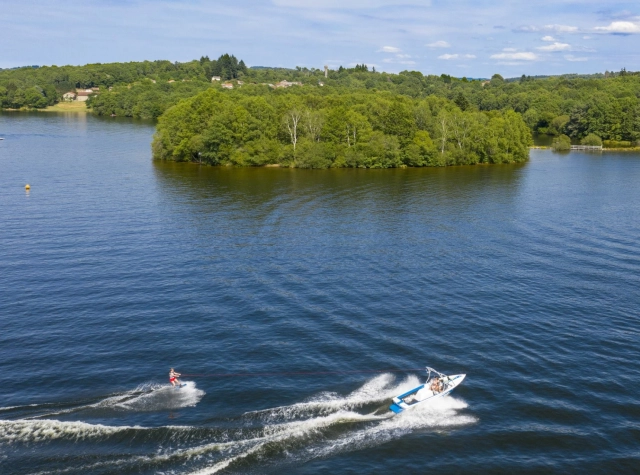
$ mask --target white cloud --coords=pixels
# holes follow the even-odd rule
[[[623,35],[640,33],[640,24],[628,21],[613,21],[610,25],[603,27],[595,27],[596,32],[615,34],[621,34]]]
[[[425,46],[432,48],[448,48],[451,46],[448,42],[441,40],[428,44]]]
[[[468,59],[475,59],[476,57],[475,55],[469,54],[459,54],[455,53],[457,54],[444,54],[440,56],[438,56],[438,59],[446,60],[459,59],[463,59],[461,58]]]
[[[588,40],[592,38],[589,36],[583,36],[584,41],[585,40]]]
[[[581,62],[586,61],[589,59],[585,57],[576,57],[572,55],[566,55],[564,56],[567,61],[574,62]]]
[[[533,61],[538,59],[538,57],[535,53],[531,52],[516,52],[512,53],[503,53],[495,54],[490,56],[491,59],[510,60],[516,60]]]
[[[540,31],[540,28],[536,26],[530,25],[526,25],[528,26],[522,26],[515,29],[514,31],[525,32],[535,32]]]
[[[518,50],[515,48],[505,48],[501,51],[510,52],[514,52]]]
[[[555,43],[548,45],[535,48],[542,51],[565,51],[571,49],[570,45],[565,43],[553,42]]]
[[[548,35],[542,38],[542,41],[551,42],[553,42],[557,40],[553,37]]]
[[[396,54],[396,57],[399,58],[410,58],[412,57],[408,54]]]
[[[579,47],[573,47],[572,46],[571,51],[576,51],[586,53],[593,53],[597,51],[596,49],[586,47],[582,46],[577,46]]]
[[[398,53],[402,50],[398,48],[390,46],[384,46],[379,50],[376,52],[396,53]]]
[[[554,24],[549,24],[542,27],[537,26],[533,25],[527,25],[516,28],[512,31],[520,32],[531,33],[542,31],[552,31],[558,33],[578,33],[578,27],[566,25]],[[552,39],[547,41],[553,41]]]
[[[556,24],[552,24],[554,25],[545,25],[544,29],[549,30],[555,31],[561,33],[574,33],[578,32],[578,28],[574,26],[562,25]]]
[[[165,0],[155,3],[151,0],[98,2],[83,0],[50,3],[45,0],[26,0],[26,2],[0,2],[4,22],[0,32],[0,44],[4,44],[0,67],[19,66],[25,64],[81,64],[86,62],[141,61],[145,59],[163,59],[187,61],[201,56],[203,44],[210,44],[209,57],[230,51],[250,65],[321,67],[327,63],[333,68],[352,61],[375,62],[393,72],[405,69],[397,62],[415,60],[424,73],[440,73],[443,65],[455,71],[461,63],[473,66],[473,77],[490,77],[499,61],[542,66],[545,74],[578,73],[592,72],[597,59],[602,61],[602,71],[626,63],[629,69],[629,58],[640,58],[633,38],[640,39],[640,33],[616,40],[612,33],[621,29],[614,22],[626,22],[640,26],[640,18],[600,13],[598,9],[620,10],[623,4],[636,15],[640,15],[640,1],[612,2],[589,0],[573,3],[582,6],[568,9],[569,0],[546,1],[531,7],[519,2],[507,2],[489,7],[485,2],[432,2],[432,8],[404,8],[408,4],[416,4],[420,0],[318,0],[310,3],[297,0],[271,0],[254,2],[248,10],[244,1],[221,0],[217,2]],[[537,59],[490,59],[491,54],[533,52]],[[239,34],[230,39],[223,30],[210,28],[211,17],[229,26]],[[571,49],[552,52],[535,48],[570,41]],[[499,70],[506,75],[519,76],[523,71],[533,74],[528,68],[508,67]],[[71,50],[63,46],[78,35],[86,39]],[[87,25],[84,19],[97,13],[101,19],[100,24]],[[432,61],[444,53],[459,54],[457,59]],[[30,40],[38,36],[52,47],[43,49]],[[511,29],[532,24],[531,32],[513,33]],[[476,51],[477,59],[464,59],[464,51]],[[24,4],[31,7],[28,23],[24,19]],[[569,63],[566,54],[572,59],[586,57],[588,61]],[[378,51],[386,45],[401,52]],[[409,48],[411,59],[395,55],[407,53],[403,48]],[[139,19],[146,14],[147,18],[141,30]],[[597,53],[589,52],[580,45],[598,49]],[[506,29],[493,29],[497,23],[504,25]],[[335,63],[323,62],[326,57],[333,58]],[[393,59],[391,63],[382,63],[387,56]],[[509,46],[518,48],[510,51],[502,51]],[[112,35],[114,28],[118,30],[117,38]],[[168,23],[176,27],[167,29]]]

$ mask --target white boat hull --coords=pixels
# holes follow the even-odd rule
[[[404,411],[412,408],[419,404],[429,402],[446,396],[462,383],[466,376],[465,374],[459,374],[446,377],[444,380],[445,386],[441,392],[435,392],[431,390],[424,384],[398,396],[393,398],[393,404],[390,405],[390,410],[397,414]]]

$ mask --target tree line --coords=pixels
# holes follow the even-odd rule
[[[301,82],[305,88],[313,88],[316,95],[323,96],[357,93],[389,93],[419,100],[433,95],[454,102],[461,111],[501,111],[512,110],[522,115],[532,134],[557,136],[565,135],[575,142],[594,134],[607,144],[636,143],[640,140],[640,73],[623,70],[617,73],[547,77],[522,76],[518,79],[505,79],[496,74],[489,80],[460,79],[447,75],[425,75],[416,71],[404,71],[398,74],[379,72],[363,63],[351,68],[330,69],[326,78],[322,69],[310,68],[249,68],[233,55],[223,54],[213,61],[207,56],[188,62],[153,61],[72,66],[29,67],[12,70],[0,70],[0,108],[41,108],[59,102],[63,93],[76,88],[99,87],[101,92],[90,99],[88,106],[97,114],[155,119],[179,101],[212,88],[220,88],[219,82],[211,82],[211,76],[219,76],[223,81],[244,81],[243,88],[253,88],[255,94],[279,93],[266,86],[284,80]]]
[[[209,86],[211,80],[198,60],[184,63],[165,61],[145,61],[141,62],[99,64],[90,64],[83,66],[61,66],[29,67],[7,70],[0,70],[0,108],[18,109],[23,108],[43,108],[61,101],[64,93],[86,88],[99,87],[101,93],[108,93],[109,88],[132,86],[145,81],[166,84],[170,81],[180,82],[184,80],[199,83],[200,87],[194,94]],[[159,88],[157,93],[171,96],[171,91]],[[168,101],[164,98],[157,103],[165,103]]]
[[[458,79],[446,75],[436,76],[425,76],[418,72],[405,71],[399,74],[380,73],[366,70],[363,64],[355,68],[330,71],[326,79],[322,70],[301,68],[295,70],[269,69],[248,70],[237,74],[249,88],[259,89],[261,94],[269,94],[267,84],[272,84],[284,79],[301,82],[305,87],[313,88],[318,95],[342,94],[353,92],[383,92],[405,96],[416,99],[435,96],[453,101],[461,110],[494,111],[513,110],[521,115],[532,133],[553,136],[566,135],[576,142],[592,134],[612,145],[623,143],[632,144],[640,141],[640,75],[630,73],[588,78],[578,77],[556,77],[541,79],[522,78],[518,81],[507,81],[497,75],[486,81]],[[90,104],[97,113],[122,115],[145,118],[155,118],[180,99],[218,85],[197,81],[187,87],[176,84],[168,88],[166,84],[128,85],[126,91],[123,86],[109,94],[94,97]]]
[[[217,165],[256,166],[269,164],[305,168],[352,167],[367,168],[387,168],[409,166],[441,166],[465,164],[522,162],[528,158],[528,147],[532,144],[531,134],[520,114],[510,110],[492,111],[462,110],[452,101],[434,96],[416,99],[392,93],[352,92],[320,94],[305,91],[258,94],[254,91],[221,91],[209,89],[170,108],[159,119],[152,146],[154,158],[165,160],[188,161]]]

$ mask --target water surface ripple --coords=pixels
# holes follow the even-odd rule
[[[640,316],[640,156],[628,154],[556,154],[535,149],[528,164],[440,169],[348,170],[229,169],[150,161],[153,124],[88,116],[4,113],[0,118],[0,244],[0,361],[0,464],[2,474],[425,473],[637,473],[640,462]],[[392,418],[386,409],[393,395],[417,385],[424,375],[414,369],[427,365],[469,377],[450,399]],[[189,386],[180,392],[165,387],[170,365],[185,373],[324,373],[245,377],[188,376]]]

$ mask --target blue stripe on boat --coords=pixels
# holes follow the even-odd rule
[[[403,411],[404,409],[394,403],[389,406],[389,408],[390,410],[397,414]]]
[[[424,387],[424,385],[421,385],[397,397],[401,399],[409,395],[418,391]]]

